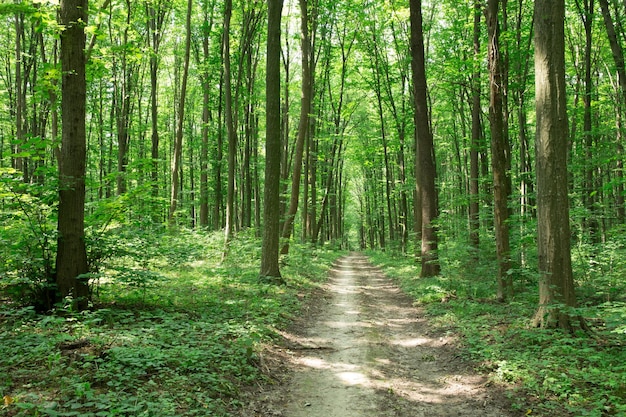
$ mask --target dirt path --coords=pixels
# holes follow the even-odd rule
[[[361,255],[353,254],[339,260],[334,266],[325,298],[319,307],[285,335],[287,347],[279,350],[264,363],[270,373],[281,375],[277,384],[262,388],[251,396],[249,403],[242,411],[242,416],[324,417],[402,417],[469,416],[493,417],[514,416],[507,409],[507,403],[500,394],[485,387],[485,378],[477,375],[457,357],[450,338],[433,334],[421,311],[413,307],[410,299],[406,296]]]

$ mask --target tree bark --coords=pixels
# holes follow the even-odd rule
[[[538,255],[538,268],[541,275],[539,286],[539,306],[532,323],[536,326],[547,327],[556,327],[572,331],[572,316],[568,308],[575,308],[576,304],[571,259],[567,164],[568,136],[567,121],[564,46],[564,21],[565,9],[564,0],[535,0],[535,29],[536,115],[537,119],[536,138],[537,212],[538,222],[537,233]]]
[[[285,240],[280,253],[287,254],[289,250],[289,241],[292,233],[294,220],[297,213],[300,195],[300,186],[302,174],[302,167],[304,150],[304,146],[309,129],[309,124],[312,100],[312,78],[314,71],[312,64],[309,59],[311,52],[311,42],[310,37],[307,0],[299,0],[301,15],[301,57],[302,69],[301,102],[298,130],[293,166],[293,171],[289,206],[282,233],[282,236]]]
[[[270,279],[275,282],[283,282],[279,268],[280,208],[280,194],[281,130],[280,99],[280,54],[281,44],[280,39],[281,27],[280,29],[283,0],[268,0],[268,27],[266,77],[266,158],[264,196],[264,219],[262,253],[260,275],[263,279]]]
[[[422,222],[421,257],[421,277],[437,276],[440,272],[440,266],[437,253],[438,241],[436,221],[439,215],[438,200],[438,195],[435,183],[436,177],[436,168],[434,147],[428,112],[427,91],[424,45],[422,22],[421,0],[410,0],[410,7],[412,68],[413,76],[413,86],[415,105],[415,127],[417,131],[417,147],[416,164],[418,164],[421,195],[421,218]]]
[[[494,205],[494,216],[496,240],[496,248],[498,261],[497,294],[498,300],[503,301],[512,294],[512,280],[509,271],[511,267],[510,256],[510,238],[508,221],[509,215],[508,203],[510,192],[510,182],[508,170],[507,144],[505,131],[504,102],[505,78],[503,74],[503,65],[500,47],[500,31],[498,14],[500,7],[500,0],[489,0],[487,8],[488,31],[489,45],[488,49],[490,81],[490,98],[489,115],[491,131],[491,140]]]
[[[188,0],[187,6],[185,50],[184,63],[180,94],[178,107],[176,135],[171,165],[172,165],[171,172],[172,179],[171,190],[170,204],[168,220],[170,225],[174,225],[175,221],[174,216],[177,208],[179,192],[179,181],[180,179],[179,170],[181,166],[184,120],[184,115],[189,66],[191,43],[191,28],[192,0]]]
[[[225,119],[227,131],[228,145],[227,165],[228,163],[227,184],[226,211],[225,240],[227,246],[230,241],[234,230],[235,206],[235,170],[237,146],[237,139],[233,117],[233,102],[231,84],[230,31],[230,26],[232,14],[232,0],[226,0],[224,8],[223,56],[224,78],[225,110]]]
[[[480,32],[481,10],[481,0],[476,0],[474,4],[474,24],[473,28],[474,62],[474,70],[472,76],[472,119],[470,155],[469,203],[470,244],[474,250],[474,259],[478,260],[480,237],[479,231],[480,227],[479,206],[480,197],[479,192],[479,151],[481,139],[481,105],[480,94],[481,96],[480,66],[479,62],[480,56]]]
[[[86,41],[84,29],[87,23],[88,0],[62,0],[60,6],[60,24],[66,28],[61,34],[62,92],[61,108],[62,112],[62,142],[59,165],[58,243],[56,265],[56,283],[61,297],[73,297],[74,306],[80,310],[87,308],[89,295],[88,281],[84,276],[88,271],[84,227],[86,148],[86,125],[85,121],[86,109],[85,48]]]
[[[610,13],[608,0],[599,0],[607,33],[608,38],[618,75],[618,79],[622,94],[624,98],[624,102],[626,103],[626,70],[623,49],[617,37],[613,20]]]
[[[150,105],[151,127],[151,151],[152,165],[151,170],[152,192],[153,197],[157,197],[159,192],[158,175],[159,143],[158,118],[158,81],[159,49],[163,33],[163,26],[169,10],[169,2],[159,3],[155,3],[146,1],[145,6],[148,17],[147,22],[148,35],[151,52],[149,63],[150,69]]]

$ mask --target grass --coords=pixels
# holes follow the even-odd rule
[[[460,345],[464,356],[475,363],[478,370],[488,374],[493,382],[506,386],[509,390],[514,408],[527,415],[542,416],[626,416],[626,298],[626,281],[617,278],[625,271],[612,264],[611,271],[601,268],[595,258],[596,272],[592,277],[577,270],[579,300],[582,306],[579,311],[593,328],[593,333],[572,335],[560,331],[535,329],[528,327],[538,301],[536,284],[532,272],[516,273],[517,295],[506,304],[495,302],[495,272],[488,264],[470,267],[459,262],[455,265],[447,261],[441,276],[432,278],[418,278],[418,269],[413,258],[395,256],[383,253],[371,253],[372,260],[377,264],[425,309],[431,320],[441,331],[450,331],[460,335]],[[612,257],[626,260],[624,249],[620,247]]]
[[[292,245],[291,253],[281,269],[288,285],[278,286],[260,283],[258,279],[260,243],[252,237],[243,234],[231,244],[226,262],[221,263],[221,239],[215,235],[184,231],[175,235],[163,235],[144,248],[146,241],[126,240],[138,252],[150,256],[135,257],[127,255],[111,257],[94,279],[94,309],[80,313],[60,308],[52,315],[39,315],[30,307],[23,308],[7,301],[0,304],[0,395],[3,399],[0,416],[227,416],[229,409],[237,406],[239,388],[262,378],[257,363],[259,346],[274,336],[276,328],[283,326],[297,313],[303,297],[326,278],[327,269],[338,254],[333,252]]]

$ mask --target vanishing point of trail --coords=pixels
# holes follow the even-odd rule
[[[332,271],[325,298],[310,317],[306,318],[285,335],[289,346],[284,356],[290,362],[287,375],[280,387],[270,388],[257,398],[266,405],[257,404],[254,410],[248,409],[248,415],[272,415],[286,417],[410,417],[467,416],[495,417],[512,416],[501,393],[489,390],[484,377],[476,374],[469,366],[459,359],[449,337],[432,332],[421,310],[412,306],[412,301],[362,255],[353,254],[337,260]]]

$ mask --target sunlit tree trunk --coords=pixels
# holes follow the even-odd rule
[[[62,0],[60,7],[60,24],[66,28],[61,34],[62,96],[61,106],[62,116],[62,141],[59,164],[58,242],[56,265],[56,282],[61,297],[73,296],[75,306],[79,309],[84,309],[88,306],[89,290],[87,280],[84,276],[88,271],[84,226],[86,151],[86,126],[85,122],[86,110],[85,45],[85,27],[87,23],[88,0]]]
[[[428,112],[427,91],[425,64],[424,42],[422,24],[421,0],[411,0],[410,4],[412,68],[413,74],[413,86],[415,105],[415,127],[417,131],[417,147],[416,164],[418,164],[419,174],[421,205],[422,234],[421,241],[421,277],[437,276],[440,272],[440,266],[437,253],[438,243],[436,220],[439,214],[438,201],[438,193],[435,185],[436,173],[436,168],[434,147]]]
[[[564,0],[535,0],[535,43],[536,103],[537,209],[538,224],[537,228],[538,266],[540,275],[539,292],[539,305],[533,321],[535,326],[548,327],[555,327],[572,330],[572,315],[567,309],[576,307],[576,301],[571,261],[569,210],[567,167],[568,134],[567,123],[564,47],[564,21],[565,9]]]

